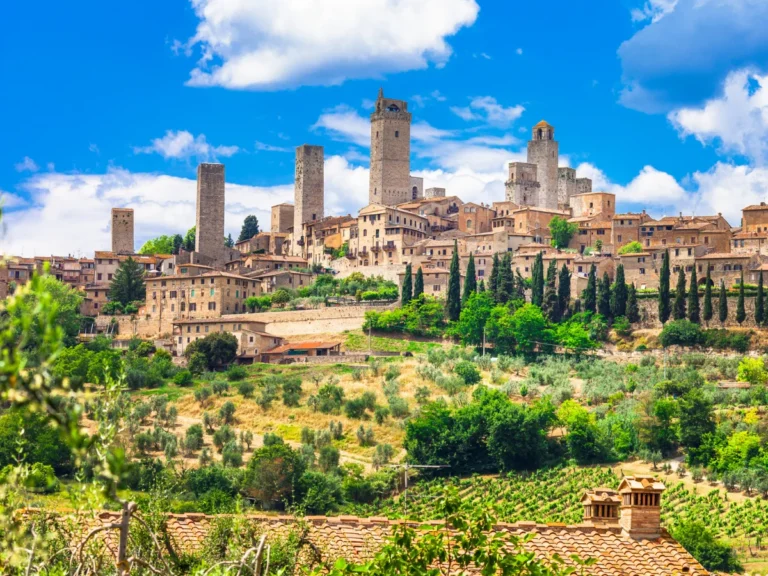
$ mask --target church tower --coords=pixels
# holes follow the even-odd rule
[[[407,110],[407,103],[404,101],[384,98],[383,89],[379,89],[375,111],[370,115],[371,125],[369,204],[395,205],[411,200],[410,157],[410,135],[411,115]]]
[[[558,209],[558,143],[554,138],[554,127],[543,120],[533,127],[532,140],[528,142],[527,163],[537,165],[537,180],[540,186],[538,201],[538,207],[553,209]]]

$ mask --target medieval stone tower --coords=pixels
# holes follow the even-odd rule
[[[302,227],[304,223],[323,218],[324,214],[324,150],[322,146],[305,145],[296,147],[294,215],[293,227],[294,247],[300,249],[296,242],[302,239],[303,234]]]
[[[541,120],[533,129],[532,140],[528,142],[527,163],[537,165],[537,180],[540,186],[538,206],[543,208],[558,209],[558,144],[554,137],[554,127]]]
[[[375,111],[371,115],[371,140],[369,204],[395,205],[412,199],[410,180],[410,135],[411,115],[407,110],[407,102],[384,98],[383,89],[379,89]]]
[[[125,253],[132,254],[134,251],[134,210],[129,208],[112,208],[111,213],[111,230],[112,252],[117,253]]]
[[[217,263],[223,263],[225,252],[224,240],[225,216],[225,173],[223,164],[201,163],[198,167],[197,179],[196,218],[196,238],[195,251],[212,259]]]
[[[535,164],[516,162],[509,164],[509,178],[505,185],[506,192],[505,197],[506,201],[512,202],[521,206],[540,206],[540,185],[537,179],[537,167]]]

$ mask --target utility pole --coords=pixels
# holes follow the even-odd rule
[[[404,498],[404,517],[407,522],[408,510],[407,496],[408,484],[408,471],[413,468],[422,469],[432,469],[447,468],[451,465],[412,465],[406,462],[405,464],[399,464],[389,465],[390,468],[404,468],[404,490],[403,494]]]

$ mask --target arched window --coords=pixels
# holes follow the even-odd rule
[[[543,132],[541,128],[539,128],[537,132],[537,139],[541,140],[543,135]]]
[[[472,228],[472,224],[473,224],[471,219],[467,219],[466,224],[467,228]]]
[[[418,198],[418,189],[415,185],[412,189],[412,199],[414,199],[414,200]]]

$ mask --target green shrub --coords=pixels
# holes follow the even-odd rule
[[[659,339],[662,346],[667,347],[674,345],[687,346],[695,346],[700,344],[702,340],[702,333],[699,325],[684,319],[682,320],[671,321],[666,323],[660,335]]]
[[[341,387],[331,383],[327,383],[318,390],[317,398],[318,402],[318,409],[322,412],[327,414],[336,413],[341,409],[344,399],[344,391]]]
[[[180,386],[187,386],[193,384],[193,378],[192,373],[188,370],[182,370],[177,372],[173,378],[174,383]]]
[[[237,385],[238,392],[245,398],[251,398],[253,395],[255,389],[255,385],[251,382],[247,381],[240,381]]]
[[[204,441],[203,431],[202,426],[198,424],[194,424],[187,429],[185,437],[185,447],[189,450],[195,451],[199,450],[203,447]]]
[[[224,381],[214,381],[211,385],[213,393],[217,394],[217,395],[221,396],[229,390],[229,386],[228,382]]]
[[[201,352],[195,352],[189,356],[188,362],[187,366],[188,366],[189,371],[196,375],[203,374],[208,368],[208,363],[205,355]]]
[[[220,409],[219,414],[220,417],[225,424],[229,424],[234,422],[235,405],[230,401],[226,401]]]
[[[465,384],[472,385],[481,381],[481,373],[475,364],[470,361],[462,360],[455,365],[454,372],[460,377],[461,377]]]
[[[231,382],[244,380],[248,376],[248,372],[243,366],[237,365],[233,365],[229,367],[226,373],[227,379]]]
[[[750,346],[751,334],[746,332],[737,332],[724,329],[711,329],[702,331],[702,343],[705,347],[723,350],[730,349],[742,353],[746,353]]]

